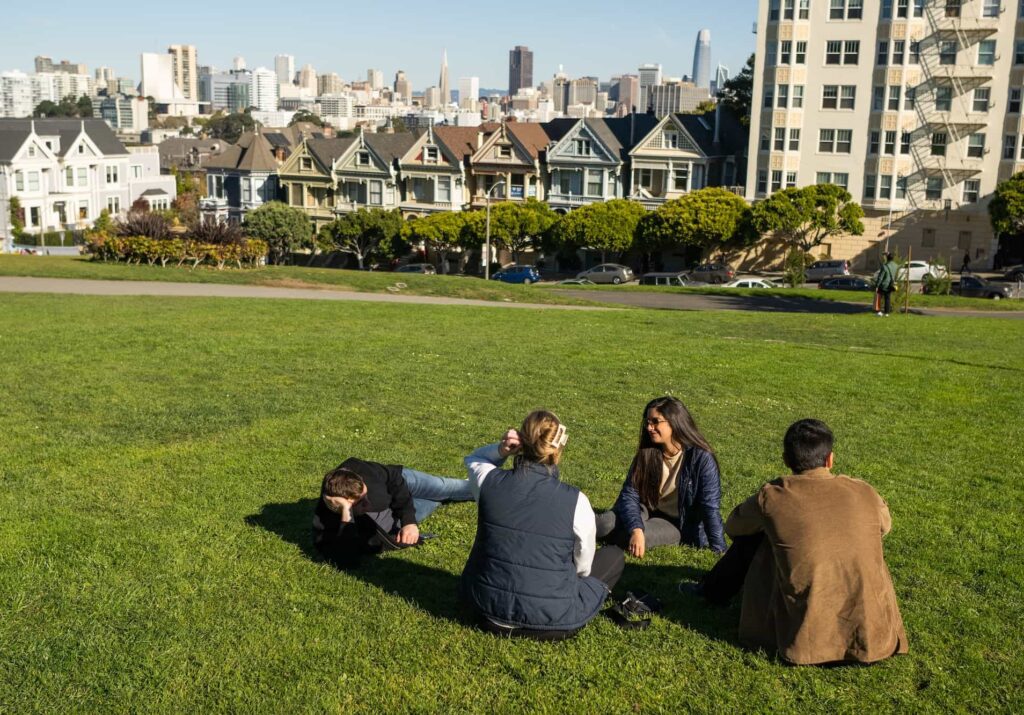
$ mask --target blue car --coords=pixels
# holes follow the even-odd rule
[[[540,273],[534,266],[517,265],[513,265],[502,269],[493,275],[493,279],[509,283],[519,283],[527,285],[540,281]]]

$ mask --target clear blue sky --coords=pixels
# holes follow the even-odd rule
[[[169,44],[196,44],[199,62],[227,69],[234,55],[243,55],[249,67],[272,66],[275,54],[294,54],[297,69],[310,62],[318,73],[335,71],[348,80],[365,78],[367,67],[382,69],[389,84],[398,68],[406,71],[417,91],[437,83],[442,49],[447,49],[452,89],[459,76],[480,75],[482,88],[506,87],[508,50],[520,43],[534,50],[534,83],[550,78],[561,63],[570,76],[595,75],[603,79],[625,72],[635,72],[639,63],[660,62],[667,76],[690,75],[697,31],[709,27],[712,39],[712,68],[721,61],[735,75],[753,49],[757,0],[615,2],[598,0],[582,3],[524,0],[509,4],[453,0],[425,3],[404,0],[320,3],[296,3],[253,0],[232,3],[188,0],[157,3],[117,0],[98,2],[51,0],[40,5],[26,0],[8,0],[0,12],[7,31],[0,46],[0,70],[33,71],[33,58],[39,54],[86,64],[91,72],[98,66],[112,66],[119,75],[139,79],[139,53],[146,51],[164,52]]]

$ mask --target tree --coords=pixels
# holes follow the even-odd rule
[[[640,230],[644,245],[650,249],[673,244],[681,244],[699,247],[705,249],[717,247],[727,243],[746,243],[752,240],[749,216],[750,208],[744,199],[726,189],[718,187],[707,187],[669,201],[661,206],[644,221]]]
[[[357,260],[359,268],[363,269],[366,258],[377,252],[387,253],[391,250],[390,243],[400,236],[402,228],[401,214],[397,210],[371,209],[361,208],[354,212],[344,214],[323,229],[323,233],[328,237],[336,250],[354,255]]]
[[[530,247],[539,248],[541,241],[558,220],[558,215],[546,204],[531,197],[522,202],[501,202],[491,208],[491,234],[492,242],[496,242],[511,252],[515,263],[519,263],[520,253]]]
[[[37,117],[70,117],[93,118],[93,111],[91,99],[86,96],[76,98],[72,95],[65,96],[57,103],[47,100],[40,102],[32,113]]]
[[[647,212],[641,204],[625,199],[614,199],[609,201],[588,204],[571,212],[560,218],[553,232],[554,238],[561,243],[600,250],[604,263],[608,251],[618,254],[629,250],[634,242],[638,225]]]
[[[211,138],[222,139],[231,143],[237,142],[242,133],[256,129],[256,122],[248,111],[244,113],[234,113],[227,115],[219,113],[212,116],[206,124],[206,131]]]
[[[391,123],[392,129],[394,133],[403,133],[408,131],[404,121],[398,117],[391,117]]]
[[[268,245],[270,262],[278,264],[283,262],[288,253],[310,245],[312,241],[312,228],[307,216],[299,209],[280,202],[273,201],[266,203],[246,214],[243,224],[243,229],[247,237],[263,241]]]
[[[841,187],[831,184],[818,184],[797,188],[788,188],[774,193],[766,199],[755,204],[751,216],[751,226],[759,235],[774,234],[793,247],[801,249],[805,253],[822,243],[826,238],[843,233],[862,235],[864,228],[861,218],[865,215],[860,205],[852,200],[850,193]]]
[[[1016,234],[1024,231],[1024,172],[1021,172],[998,184],[988,207],[992,228],[998,234]]]
[[[299,109],[293,116],[289,122],[288,126],[292,126],[298,123],[310,123],[320,127],[324,127],[324,122],[320,116],[306,109]]]
[[[742,70],[735,76],[726,80],[718,95],[724,107],[732,111],[744,126],[749,126],[751,111],[753,91],[754,56],[751,54]]]
[[[425,217],[405,222],[401,227],[401,234],[403,239],[410,243],[422,241],[434,249],[440,256],[442,273],[447,273],[448,264],[447,259],[448,253],[460,245],[462,240],[465,220],[461,212],[439,212]]]
[[[716,103],[712,100],[703,100],[688,114],[701,115],[712,113],[716,110]]]

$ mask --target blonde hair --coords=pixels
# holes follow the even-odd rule
[[[523,462],[529,462],[542,465],[553,466],[558,464],[566,441],[564,427],[555,414],[545,410],[536,410],[527,415],[518,431],[521,443],[521,449],[516,458],[516,467]]]

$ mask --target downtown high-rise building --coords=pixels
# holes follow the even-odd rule
[[[393,86],[393,89],[396,99],[407,104],[411,104],[412,96],[412,90],[411,83],[407,78],[406,73],[402,70],[398,70],[396,73]]]
[[[709,29],[703,29],[699,31],[696,41],[693,60],[692,80],[695,85],[700,88],[709,88],[710,84],[711,42],[711,35]]]
[[[341,94],[345,89],[345,85],[344,80],[336,73],[333,72],[319,75],[317,82],[317,96]]]
[[[644,64],[639,66],[638,70],[639,100],[639,108],[641,112],[646,111],[650,104],[650,87],[661,85],[663,81],[662,64]]]
[[[286,85],[292,84],[295,80],[295,59],[293,55],[281,54],[274,57],[274,65],[279,84]]]
[[[301,69],[298,74],[297,81],[298,86],[310,94],[316,94],[318,87],[318,77],[316,71],[312,65],[306,64]]]
[[[461,77],[458,79],[459,107],[462,109],[474,111],[479,109],[480,81],[478,77],[474,76],[472,77]]]
[[[440,91],[441,103],[446,106],[451,102],[451,94],[449,80],[449,75],[446,49],[443,54],[438,87]]]
[[[533,87],[533,53],[527,46],[515,46],[509,53],[509,77],[508,96],[514,96],[520,88]]]
[[[252,71],[251,76],[250,101],[252,106],[261,111],[270,112],[278,110],[279,86],[276,72],[265,68],[261,67]]]
[[[814,252],[849,259],[860,269],[873,268],[882,249],[895,248],[915,259],[943,258],[959,265],[962,254],[969,253],[975,266],[990,266],[997,243],[987,218],[987,205],[998,182],[1024,169],[1021,66],[1024,62],[1016,12],[1007,12],[994,0],[936,2],[920,0],[815,3],[760,0],[758,16],[746,196],[757,200],[789,186],[831,183],[846,188],[865,210],[863,237],[835,237]]]
[[[192,45],[172,45],[167,48],[171,58],[171,63],[174,82],[181,91],[182,95],[186,100],[197,101],[199,97],[198,88],[198,80],[199,74],[198,69],[196,47]]]
[[[371,89],[376,90],[382,89],[384,85],[383,72],[382,70],[371,68],[367,70],[367,81],[369,84]]]
[[[729,78],[729,68],[719,63],[716,68],[715,73],[715,78],[713,81],[711,91],[712,96],[716,96],[724,87]]]

